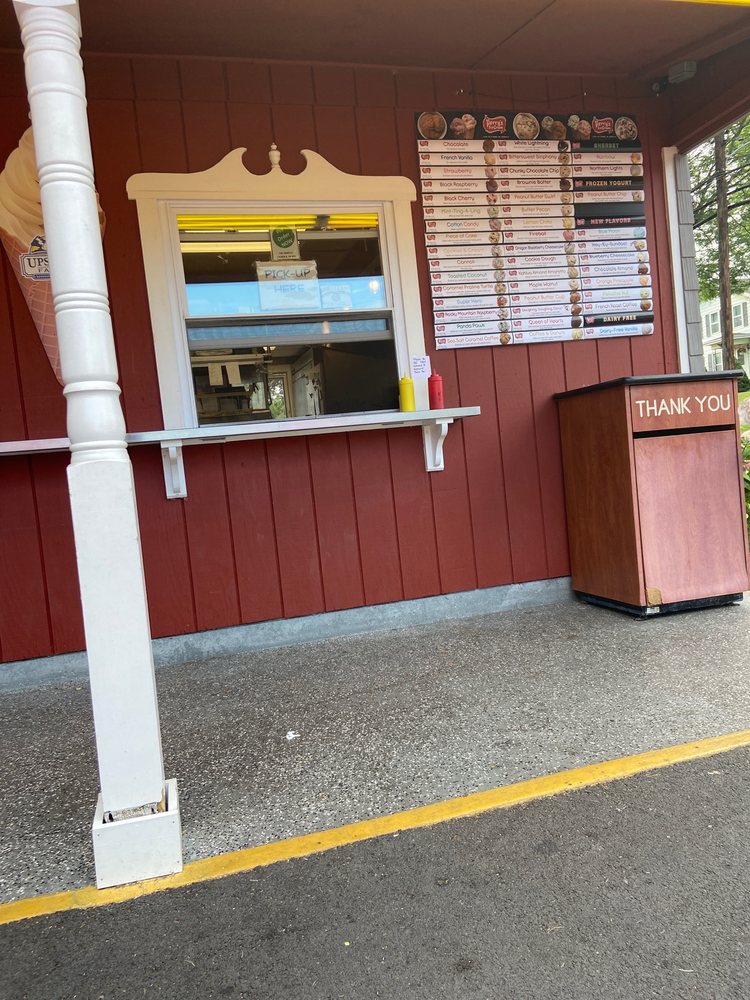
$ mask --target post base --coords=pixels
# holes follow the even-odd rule
[[[97,888],[104,888],[158,877],[179,872],[183,867],[181,826],[176,778],[166,781],[166,808],[165,812],[104,823],[101,793],[98,798],[92,829]]]

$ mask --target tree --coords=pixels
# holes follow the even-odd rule
[[[729,280],[732,293],[742,292],[750,288],[750,115],[746,115],[724,130],[724,154],[726,162],[726,189],[727,199]],[[719,296],[721,267],[719,258],[716,142],[710,142],[697,147],[689,156],[693,201],[696,259],[702,299],[711,299]]]
[[[730,370],[736,365],[734,346],[734,339],[732,305],[732,286],[730,268],[729,233],[729,205],[726,148],[727,143],[726,132],[722,130],[714,136],[714,154],[716,185],[717,242],[718,246],[720,321],[722,333],[722,357],[724,370]]]

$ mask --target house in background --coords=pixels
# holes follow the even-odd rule
[[[703,349],[706,372],[719,371],[723,368],[721,342],[720,317],[719,313],[720,305],[718,297],[701,303],[700,307]],[[750,293],[746,292],[732,295],[732,315],[735,346],[738,364],[750,375]]]

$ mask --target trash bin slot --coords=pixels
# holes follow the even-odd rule
[[[734,430],[734,424],[725,424],[723,425],[694,426],[681,428],[667,428],[658,430],[642,431],[634,431],[632,437],[636,439],[659,437],[676,436],[699,433],[708,433],[719,432],[729,430]]]

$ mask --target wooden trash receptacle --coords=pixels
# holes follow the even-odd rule
[[[573,591],[584,599],[641,616],[735,602],[748,587],[748,554],[737,399],[737,372],[624,378],[558,394]]]

